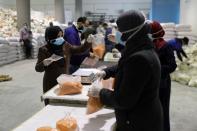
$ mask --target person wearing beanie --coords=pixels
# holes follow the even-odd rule
[[[159,98],[159,94],[160,74],[161,74],[160,67],[160,63],[157,55],[154,49],[151,39],[147,36],[150,31],[150,25],[146,24],[145,19],[142,13],[134,10],[131,10],[126,12],[119,16],[116,22],[119,30],[122,34],[121,39],[126,42],[122,55],[117,65],[103,70],[98,73],[98,77],[101,73],[100,77],[106,79],[113,77],[115,78],[114,91],[108,89],[100,88],[90,90],[88,94],[91,96],[100,98],[101,102],[102,103],[107,106],[113,107],[115,111],[116,123],[116,131],[162,131],[163,118],[163,114]]]
[[[73,46],[63,39],[63,32],[59,26],[52,26],[47,28],[47,34],[46,38],[48,39],[47,42],[47,44],[39,48],[38,57],[37,64],[36,62],[35,70],[38,72],[44,72],[43,83],[43,93],[45,93],[57,84],[57,82],[56,80],[59,75],[64,74],[69,74],[70,58],[73,55],[82,53],[91,48],[92,44],[91,43],[86,41],[84,45],[80,46]],[[48,103],[48,100],[45,100],[45,105],[49,104]]]
[[[74,23],[73,25],[69,27],[64,30],[64,39],[69,43],[72,45],[79,46],[81,45],[81,41],[79,33],[80,34],[82,33],[87,20],[87,18],[85,17],[79,17],[77,21],[77,22],[76,26]],[[70,60],[70,64],[71,64],[69,71],[71,74],[77,70],[80,66],[83,61],[86,57],[90,56],[90,52],[88,49],[87,51],[79,55],[73,55]]]
[[[163,131],[170,131],[170,109],[169,111],[170,103],[170,98],[171,86],[171,82],[170,73],[174,72],[177,66],[176,63],[174,53],[171,47],[163,38],[163,37],[165,33],[162,27],[159,22],[155,21],[154,21],[150,23],[151,28],[151,32],[153,40],[154,45],[160,60],[161,66],[161,76],[159,92],[159,96],[162,106],[164,115],[164,119],[163,124],[164,122],[164,127]]]

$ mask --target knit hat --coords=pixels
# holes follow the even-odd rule
[[[53,27],[48,27],[47,34],[46,38],[48,38],[48,40],[52,40],[57,38],[59,32],[62,31],[60,27],[58,26],[51,26]]]
[[[150,22],[151,29],[151,33],[153,38],[157,38],[162,37],[165,35],[165,31],[164,31],[162,26],[161,26],[159,22],[155,21],[154,20],[151,24]]]
[[[145,22],[145,18],[143,14],[139,11],[134,10],[130,10],[126,12],[119,16],[116,22],[119,30],[121,32],[129,31],[127,30],[133,29],[141,25]]]

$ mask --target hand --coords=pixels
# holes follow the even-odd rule
[[[46,58],[48,59],[44,59],[43,62],[44,66],[48,66],[54,61],[52,59]]]
[[[176,51],[176,54],[179,60],[182,61],[184,61],[182,59],[182,55],[186,58],[188,58],[186,54],[183,49],[179,51]]]
[[[97,97],[98,99],[101,89],[103,88],[101,87],[102,86],[92,85],[91,89],[90,87],[88,91],[88,96],[95,97]]]
[[[114,43],[116,43],[116,38],[114,34],[109,34],[108,36],[108,40]]]
[[[87,39],[88,44],[89,43],[93,43],[95,39],[94,36],[95,35],[90,34]]]
[[[103,70],[101,70],[95,74],[97,78],[103,79],[106,75],[106,72]]]

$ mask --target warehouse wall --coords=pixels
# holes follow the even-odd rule
[[[195,34],[197,34],[197,22],[196,24],[197,19],[196,15],[197,9],[197,0],[181,0],[181,4],[180,2],[181,6],[180,15],[181,13],[180,17],[181,15],[180,19],[180,23],[184,24],[188,24],[192,25],[192,29]]]
[[[131,9],[138,9],[142,10],[146,13],[150,11],[151,5],[152,0],[111,0],[83,0],[83,13],[84,15],[86,11],[89,11],[99,13],[106,13],[110,15],[118,15],[120,11],[125,11]],[[41,11],[45,13],[50,15],[54,15],[54,0],[31,0],[31,7],[32,9],[37,11]],[[74,18],[75,10],[75,0],[64,0],[65,6],[65,10],[67,13],[65,14],[71,14],[72,16],[72,18]],[[15,0],[0,0],[0,6],[6,7],[10,7],[15,8]],[[114,8],[111,8],[112,7]]]
[[[152,10],[151,19],[156,20],[158,20],[160,22],[170,22],[179,23],[180,9],[180,0],[152,0]]]

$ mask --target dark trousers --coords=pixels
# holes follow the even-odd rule
[[[24,50],[26,58],[31,58],[32,56],[32,52],[31,54],[32,50],[32,45],[31,41],[27,39],[28,40],[23,40],[24,44]]]
[[[170,82],[166,82],[168,83],[167,85],[169,86],[162,88],[160,88],[159,91],[159,95],[161,104],[163,109],[163,114],[164,122],[163,126],[164,124],[164,130],[162,131],[170,131],[170,100],[171,88],[171,84]]]

